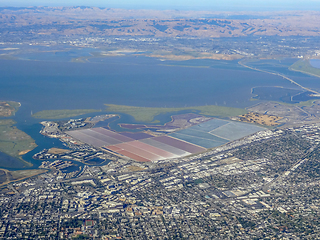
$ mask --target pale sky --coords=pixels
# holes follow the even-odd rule
[[[0,0],[0,7],[9,6],[19,7],[34,6],[91,6],[117,8],[138,9],[166,9],[189,10],[206,10],[229,11],[242,11],[249,10],[247,11],[276,10],[320,10],[320,0],[89,0],[91,1],[85,0]]]

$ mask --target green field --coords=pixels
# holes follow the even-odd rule
[[[157,115],[166,113],[183,111],[186,110],[190,110],[190,112],[195,111],[199,111],[199,114],[223,118],[241,115],[247,113],[245,109],[226,107],[217,106],[213,105],[203,106],[192,107],[174,108],[159,108],[143,107],[127,106],[123,105],[105,104],[107,107],[107,111],[111,112],[128,114],[132,116],[136,121],[141,122],[152,122]]]
[[[308,74],[313,76],[320,77],[320,69],[312,67],[310,63],[309,64],[309,60],[305,60],[301,59],[302,60],[299,60],[289,67],[290,70],[296,71]]]
[[[67,109],[63,110],[44,110],[36,113],[32,115],[32,117],[42,119],[60,119],[73,117],[95,112],[99,112],[102,110],[92,109],[82,109],[70,110]]]
[[[17,158],[21,160],[25,163],[29,165],[31,164],[24,161],[23,161],[21,157],[24,154],[29,151],[34,149],[37,146],[34,140],[28,135],[14,126],[15,122],[14,121],[10,119],[5,119],[7,120],[0,120],[0,152],[6,153],[7,154],[13,157]]]
[[[309,101],[304,101],[297,103],[290,103],[280,102],[274,101],[276,102],[283,105],[295,106],[302,107],[310,107],[314,105],[315,101],[316,100],[307,100]]]

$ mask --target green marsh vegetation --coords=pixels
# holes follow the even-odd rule
[[[239,108],[225,107],[212,105],[204,106],[186,107],[176,108],[142,107],[130,106],[110,104],[105,104],[107,107],[106,111],[111,112],[122,113],[130,115],[138,122],[152,122],[157,115],[172,112],[172,113],[181,111],[190,110],[191,113],[196,111],[203,115],[217,117],[224,118],[241,115],[248,112],[244,109]]]
[[[305,59],[301,59],[299,60],[289,67],[290,70],[296,71],[308,74],[313,76],[320,77],[320,69],[312,67],[309,61],[310,60]]]
[[[63,110],[46,110],[40,111],[32,115],[32,117],[42,119],[60,119],[73,117],[95,112],[99,112],[102,110],[92,109],[78,109],[72,110],[67,109]]]

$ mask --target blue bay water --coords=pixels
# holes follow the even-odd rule
[[[299,89],[297,87],[281,77],[248,69],[241,66],[235,61],[197,60],[193,60],[180,62],[170,61],[163,62],[152,58],[131,56],[127,57],[97,58],[85,63],[75,63],[67,61],[68,58],[63,56],[59,61],[50,57],[46,58],[42,56],[41,61],[27,60],[0,60],[0,100],[10,100],[20,102],[22,106],[13,118],[17,122],[17,127],[27,133],[36,140],[39,147],[33,151],[25,155],[24,159],[34,162],[34,167],[40,164],[32,159],[32,155],[43,148],[58,147],[64,147],[58,140],[44,137],[39,134],[41,127],[39,119],[33,119],[30,114],[41,110],[64,109],[83,109],[87,108],[105,110],[104,103],[136,106],[153,107],[175,107],[213,105],[245,108],[260,101],[249,101],[254,96],[251,92],[253,87],[264,86],[281,86],[287,88]],[[273,66],[276,71],[284,71],[297,81],[310,84],[320,89],[319,79],[287,70],[286,64],[278,66]],[[134,119],[129,116],[122,114],[121,119],[109,124],[118,131],[117,122],[134,123]],[[172,113],[162,115],[157,118],[163,123],[170,120]],[[265,67],[272,68],[270,64],[261,64]]]
[[[320,70],[320,59],[311,59],[309,60],[311,65],[312,66],[316,68],[319,68]]]
[[[16,61],[0,60],[1,82],[0,94],[2,99],[12,100],[21,102],[23,108],[35,112],[46,109],[104,108],[103,104],[107,103],[151,107],[172,107],[195,106],[216,104],[221,106],[244,107],[250,105],[251,87],[264,85],[268,86],[279,85],[287,87],[292,87],[290,83],[279,77],[239,67],[234,61],[230,63],[223,61],[225,66],[217,61],[199,61],[199,65],[208,65],[210,68],[205,68],[170,66],[163,66],[160,61],[142,57],[127,57],[125,58],[105,58],[105,62],[97,63],[82,63],[39,61]]]

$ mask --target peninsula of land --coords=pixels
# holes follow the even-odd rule
[[[32,164],[23,160],[22,156],[32,150],[37,146],[35,142],[29,135],[24,132],[20,130],[15,126],[16,122],[14,120],[10,119],[20,107],[20,103],[9,101],[2,101],[0,104],[0,121],[0,167],[10,168],[32,166]]]
[[[20,103],[12,101],[0,101],[0,118],[3,117],[9,117],[15,114],[16,110],[17,112],[18,110],[21,105]]]
[[[289,70],[301,72],[306,74],[318,77],[320,77],[320,69],[318,68],[312,67],[309,61],[309,59],[301,59],[299,60],[289,67]]]

